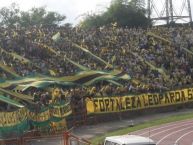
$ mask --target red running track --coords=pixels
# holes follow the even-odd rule
[[[180,121],[169,123],[163,125],[151,127],[133,132],[130,134],[138,135],[146,137],[150,137],[152,139],[156,142],[156,145],[193,145],[193,119],[189,119],[189,120]]]

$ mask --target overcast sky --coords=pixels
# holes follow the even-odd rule
[[[49,10],[58,12],[61,14],[63,14],[67,16],[66,22],[75,23],[77,23],[80,19],[81,21],[81,15],[90,12],[88,13],[99,12],[105,10],[105,8],[109,6],[111,0],[0,0],[0,8],[5,6],[9,6],[11,3],[15,2],[18,4],[19,4],[21,10],[28,10],[33,7],[35,7],[46,6],[48,11]],[[172,0],[176,3],[182,3],[183,0]],[[189,0],[191,1],[192,10],[193,12],[193,0]],[[160,2],[160,0],[157,0],[158,1]],[[177,7],[176,9],[178,9]]]

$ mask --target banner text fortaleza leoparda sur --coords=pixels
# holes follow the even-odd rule
[[[130,110],[143,109],[148,108],[165,106],[178,104],[185,103],[193,101],[193,88],[188,88],[184,89],[172,91],[170,91],[163,93],[151,93],[136,95],[131,95],[125,96],[119,97],[121,96],[111,97],[100,97],[89,99],[86,100],[87,113],[89,114],[92,113],[103,113],[118,112]]]

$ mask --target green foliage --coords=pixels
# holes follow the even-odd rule
[[[20,11],[18,5],[16,3],[12,3],[10,7],[4,7],[0,9],[0,22],[1,26],[6,26],[4,25],[8,26],[12,26],[16,25],[19,20],[19,15]]]
[[[104,25],[105,25],[106,22],[103,15],[98,15],[92,14],[94,15],[88,15],[86,19],[84,19],[86,20],[82,22],[82,26],[86,28],[93,27],[98,27]]]
[[[26,12],[22,12],[21,22],[21,26],[26,26],[30,25],[32,26],[37,25],[35,26],[42,25],[56,25],[58,24],[66,18],[66,17],[59,14],[55,12],[47,12],[45,8],[46,7],[42,7],[38,8],[32,8],[30,11]]]
[[[33,8],[31,10],[27,11],[20,11],[19,7],[14,3],[9,7],[4,7],[0,9],[0,22],[1,26],[10,27],[12,27],[16,25],[23,27],[35,26],[46,25],[57,25],[64,21],[66,17],[63,15],[58,14],[60,13],[50,11],[46,11],[46,9],[45,7]]]
[[[150,23],[148,19],[146,18],[145,13],[146,15],[146,10],[144,7],[145,5],[144,0],[130,0],[132,1],[126,0],[112,0],[110,7],[106,11],[99,15],[94,14],[90,15],[87,15],[85,19],[82,24],[83,27],[88,28],[93,27],[97,27],[110,24],[116,22],[117,22],[118,26],[125,27],[125,26],[132,27],[145,27],[149,25]]]
[[[26,12],[21,12],[20,15],[21,13],[20,21],[19,22],[22,27],[28,27],[26,26],[31,25],[31,21],[30,14]]]

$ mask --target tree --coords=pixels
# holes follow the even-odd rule
[[[12,27],[18,23],[19,21],[19,15],[20,11],[18,5],[16,3],[12,3],[10,7],[4,7],[0,9],[0,22],[1,26],[5,26]]]
[[[72,29],[73,27],[71,23],[65,23],[64,26],[65,27],[69,29]]]
[[[60,24],[60,22],[62,22],[66,17],[55,12],[49,12],[45,15],[44,20],[44,24],[47,25]]]
[[[52,12],[53,11],[47,12],[45,8],[46,7],[41,7],[37,8],[33,8],[30,10],[26,12],[22,12],[21,14],[20,21],[20,25],[24,27],[31,26],[49,25],[57,25],[61,23],[61,22],[65,20],[66,17],[63,15],[58,14],[60,13]]]
[[[146,13],[146,9],[144,8],[145,4],[144,5],[144,0],[112,0],[110,6],[106,11],[99,15],[94,14],[92,15],[87,15],[85,19],[82,24],[84,28],[96,27],[110,24],[116,22],[117,22],[118,26],[125,27],[125,26],[132,27],[144,27],[148,26],[151,22],[149,22],[148,17],[147,19],[145,15]]]
[[[18,25],[22,27],[36,26],[45,25],[58,25],[63,21],[64,21],[66,17],[63,15],[58,14],[60,13],[50,11],[46,11],[46,9],[45,7],[33,8],[31,10],[27,11],[20,11],[19,6],[14,3],[9,7],[4,7],[0,9],[0,25],[8,27]]]
[[[30,13],[28,12],[22,12],[20,13],[21,15],[19,22],[20,26],[25,27],[29,26],[30,24],[31,26],[31,22]]]
[[[128,2],[136,8],[140,10],[146,10],[144,9],[145,7],[145,0],[130,0],[132,1]]]
[[[85,28],[96,27],[98,27],[106,24],[106,20],[104,19],[104,15],[100,15],[90,14],[92,15],[87,15],[85,20],[83,22],[82,21],[80,25]]]

